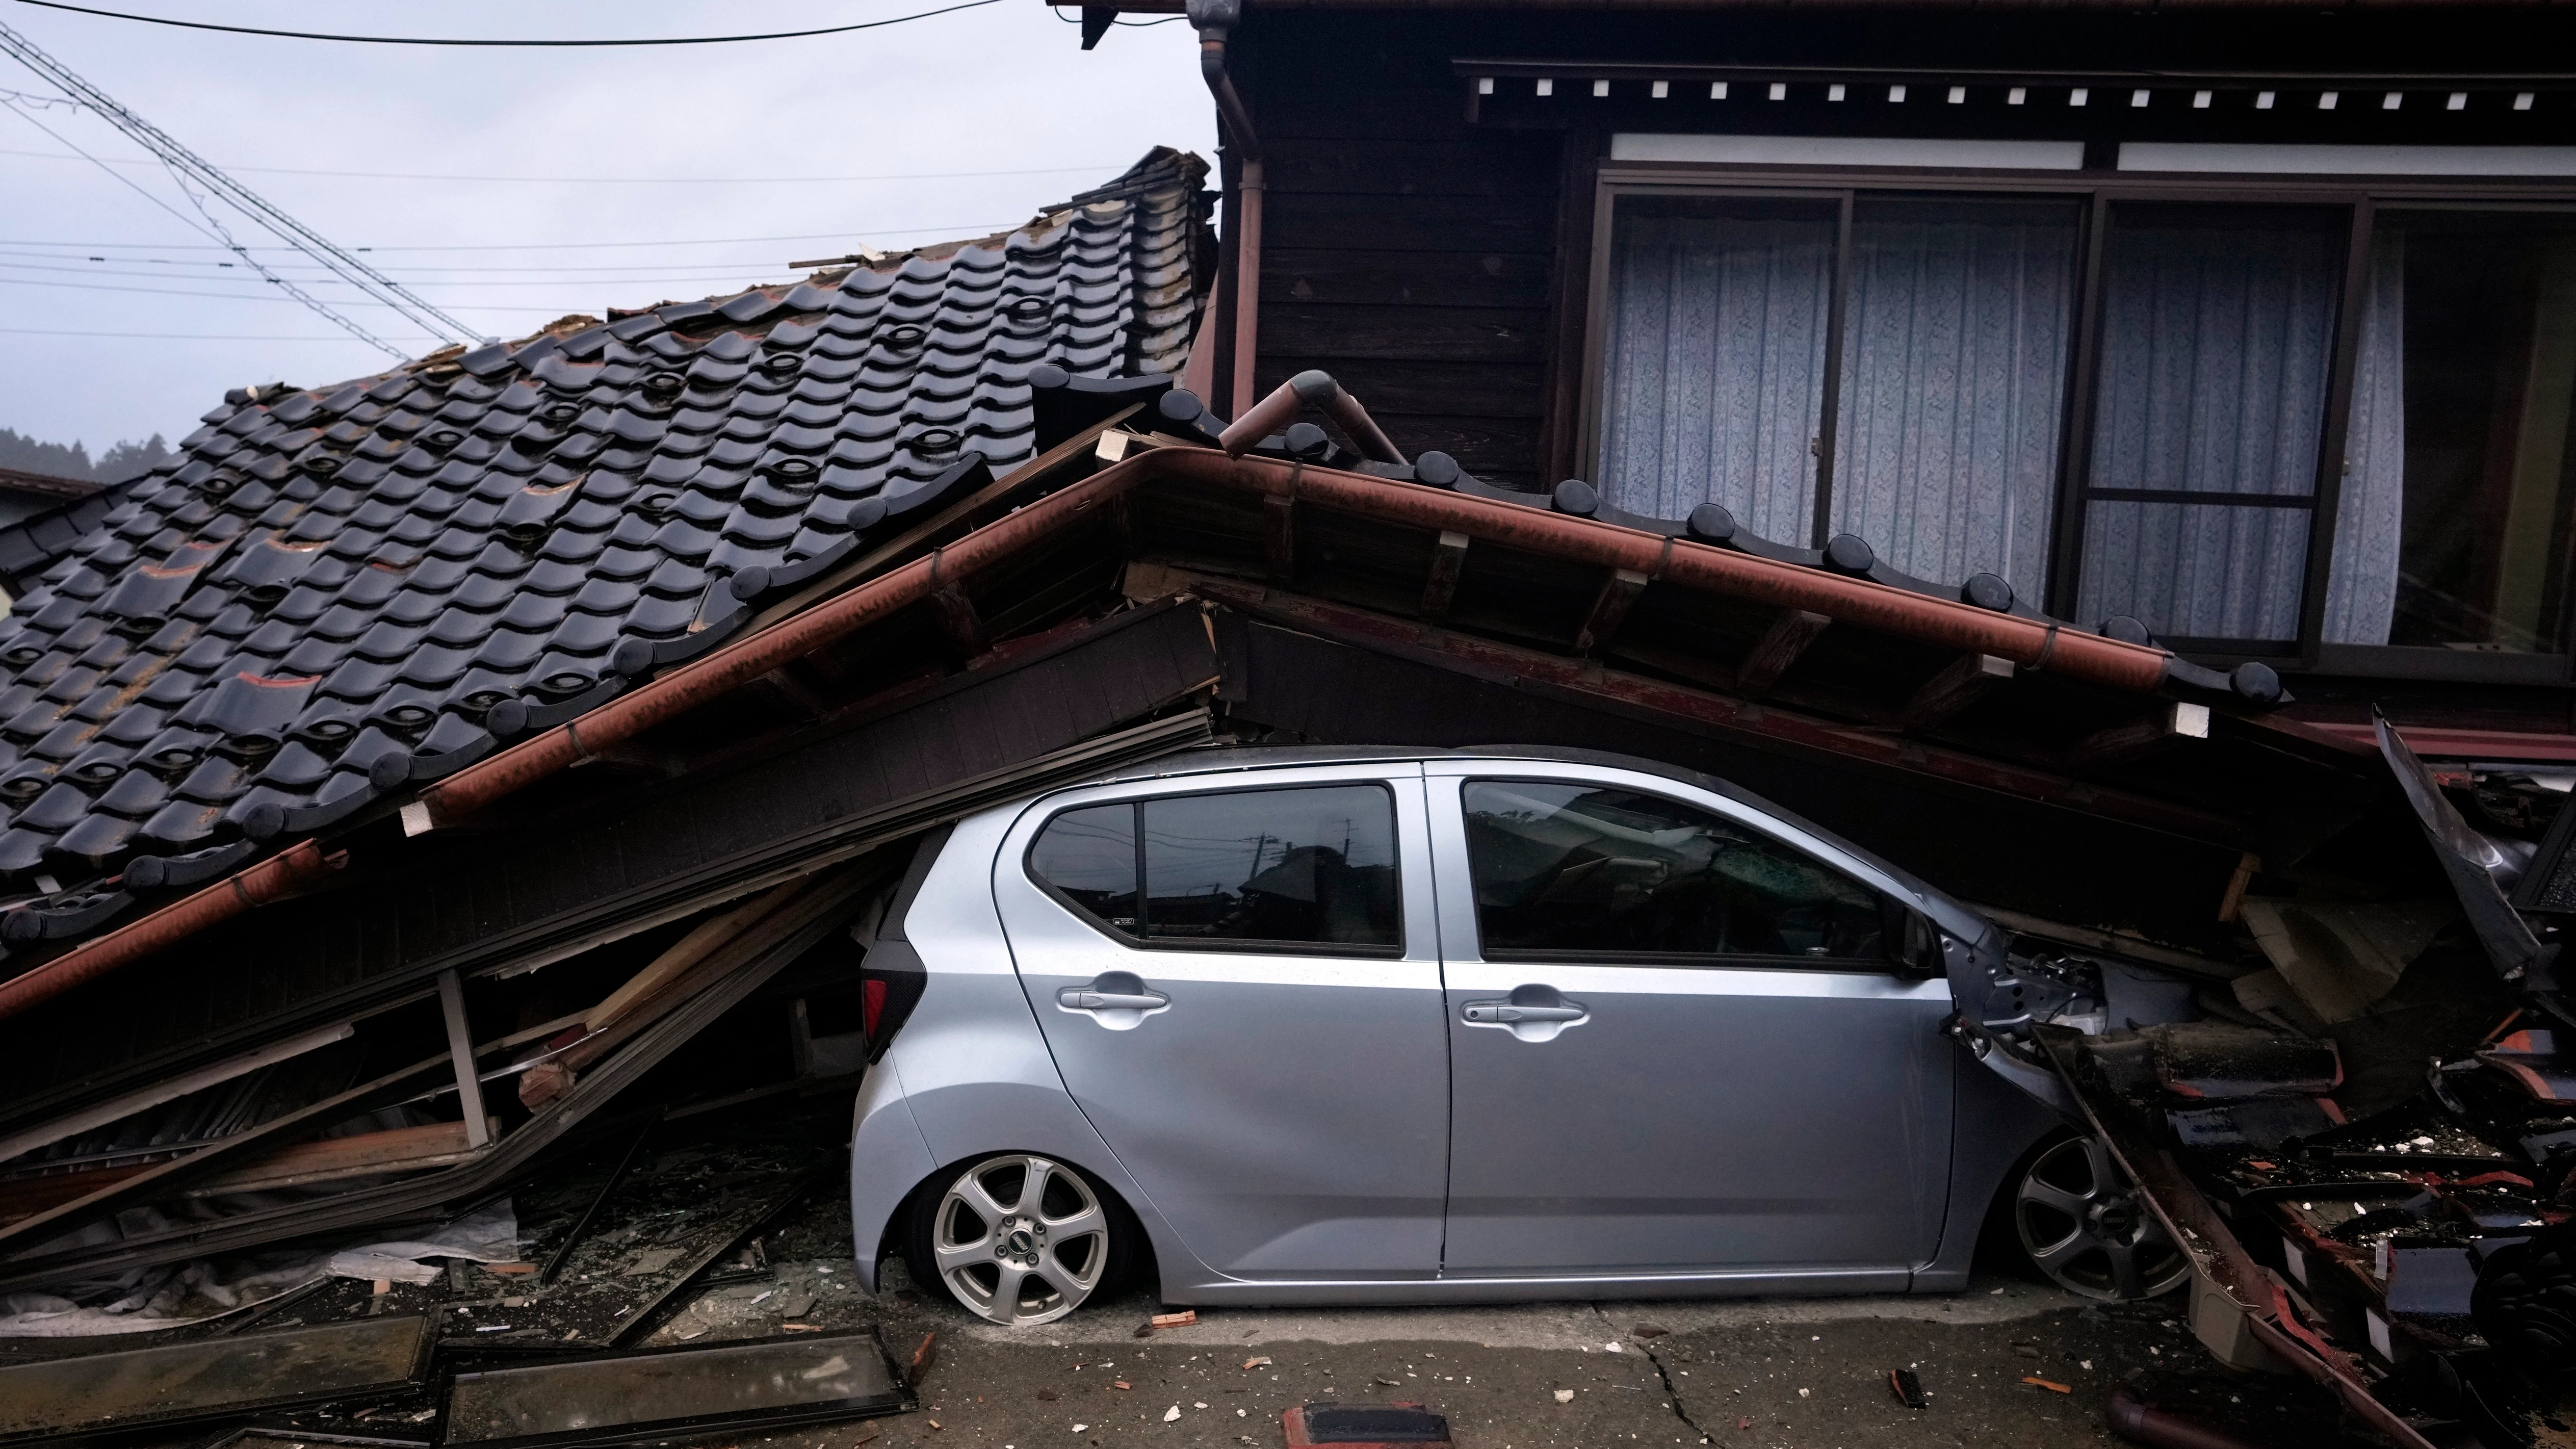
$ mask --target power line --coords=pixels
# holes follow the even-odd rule
[[[29,335],[59,337],[160,340],[177,340],[291,342],[326,342],[345,345],[357,339],[346,336],[310,335],[194,334],[127,332],[105,332],[83,329],[41,329],[0,327],[0,335]],[[391,339],[398,342],[435,343],[436,337]]]
[[[103,117],[161,161],[192,204],[228,245],[233,241],[190,187],[191,182],[255,221],[280,240],[396,310],[402,316],[436,335],[469,338],[475,335],[459,321],[421,299],[222,172],[5,25],[0,25],[0,51],[6,52],[75,101]],[[308,297],[309,307],[345,329],[363,336],[364,329]],[[381,348],[399,357],[400,349],[378,341]],[[232,248],[246,260],[256,260],[236,244]]]
[[[101,291],[180,297],[207,298],[231,301],[288,302],[310,306],[310,300],[304,297],[180,290],[41,280],[0,276],[0,286],[46,287],[59,289]],[[456,304],[461,310],[562,314],[564,307],[466,303]],[[393,303],[373,298],[343,302],[339,305],[356,306],[393,307]],[[360,340],[380,342],[374,335],[361,333]]]
[[[689,185],[845,183],[960,179],[1097,172],[1113,169],[1103,164],[982,171],[833,176],[600,177],[438,173],[392,173],[256,166],[234,166],[226,169],[237,173],[412,181],[498,183],[582,184],[678,184]],[[0,156],[67,160],[92,158],[37,151],[0,149]],[[106,164],[135,166],[151,163],[134,160],[111,160]],[[16,94],[0,91],[0,99]],[[45,97],[27,97],[40,103]]]
[[[687,277],[627,277],[493,280],[484,278],[448,280],[413,278],[414,287],[443,287],[570,288],[609,285],[641,288],[664,285],[702,286],[763,269],[756,265],[739,269]],[[49,266],[40,261],[0,261],[0,271],[47,272],[69,275],[205,282],[254,283],[253,274],[239,273],[228,275],[181,274],[97,266]],[[780,285],[784,282],[774,279],[746,285]],[[61,257],[44,260],[67,261],[73,258]]]
[[[773,255],[730,262],[654,262],[593,267],[569,266],[463,267],[407,266],[403,271],[419,285],[455,285],[438,279],[453,276],[532,276],[587,282],[601,280],[638,285],[714,281],[755,273],[779,282],[781,267]],[[218,260],[96,255],[69,251],[41,251],[0,248],[0,258],[20,258],[19,266],[45,262],[86,262],[93,265],[62,269],[98,275],[223,278],[224,269],[238,269],[239,263]],[[194,269],[186,273],[159,271],[109,273],[97,270],[102,265]]]
[[[832,35],[883,27],[992,4],[1000,0],[971,0],[937,9],[876,21],[794,31],[697,37],[547,40],[392,37],[276,30],[123,13],[46,0],[19,0],[39,7],[139,23],[254,36],[371,44],[435,46],[553,48],[624,47],[718,44]]]
[[[502,243],[356,247],[348,250],[361,253],[556,250],[596,250],[643,247],[721,245],[834,240],[853,237],[909,235],[923,233],[980,235],[1024,224],[1020,222],[993,223],[923,224],[899,228],[812,234],[647,241],[596,241],[540,243]],[[52,247],[70,250],[152,248],[167,250],[234,250],[228,247],[138,242],[71,242],[0,238],[0,246]],[[266,247],[245,249],[274,251],[286,248]]]

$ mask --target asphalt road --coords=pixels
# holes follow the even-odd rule
[[[2102,1410],[2113,1386],[2137,1382],[2155,1402],[2230,1428],[2255,1444],[2311,1449],[2343,1442],[2333,1400],[2301,1380],[2232,1374],[2211,1361],[2180,1320],[2181,1297],[2134,1305],[2097,1305],[2007,1274],[1987,1275],[1963,1295],[1652,1303],[1551,1303],[1462,1309],[1200,1310],[1197,1325],[1135,1336],[1157,1305],[1141,1295],[1093,1306],[1039,1330],[1005,1331],[975,1320],[940,1297],[894,1286],[876,1299],[855,1291],[851,1259],[793,1256],[801,1234],[790,1233],[772,1284],[712,1289],[654,1334],[653,1343],[703,1342],[780,1332],[779,1305],[798,1307],[797,1322],[832,1328],[874,1325],[902,1357],[933,1333],[939,1347],[916,1411],[861,1424],[735,1442],[797,1449],[1109,1449],[1113,1446],[1281,1446],[1281,1411],[1296,1403],[1422,1403],[1446,1415],[1463,1449],[1590,1449],[1706,1443],[1808,1449],[1872,1446],[2069,1446],[2113,1443]],[[1907,1409],[1888,1384],[1895,1367],[1918,1374],[1928,1406]]]

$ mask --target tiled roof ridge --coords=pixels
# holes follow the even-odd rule
[[[75,500],[93,495],[108,486],[93,480],[79,479],[27,470],[0,467],[0,491],[14,491],[67,500]]]
[[[512,735],[577,717],[645,673],[712,648],[773,596],[837,563],[898,520],[1033,453],[1032,368],[1050,365],[1078,378],[1178,372],[1204,288],[1204,162],[1161,149],[1106,187],[1122,195],[1065,204],[995,237],[873,257],[861,266],[604,320],[569,315],[513,342],[449,350],[327,388],[236,388],[180,445],[178,462],[0,533],[0,571],[27,588],[0,629],[0,881],[73,886],[0,920],[10,940],[90,935],[125,909],[120,869],[145,859],[155,885],[181,887],[238,863],[278,831],[318,829],[395,790],[475,760]]]

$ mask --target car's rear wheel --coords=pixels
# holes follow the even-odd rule
[[[2023,1168],[2015,1182],[2009,1209],[2015,1238],[2031,1266],[2066,1290],[2099,1301],[2154,1297],[2177,1288],[2190,1276],[2191,1265],[2097,1139],[2070,1136],[2041,1149]]]
[[[1054,1321],[1119,1283],[1129,1258],[1132,1221],[1106,1193],[1077,1169],[1034,1154],[995,1155],[970,1164],[922,1192],[916,1204],[907,1255],[915,1279],[926,1284],[936,1282],[969,1312],[1004,1326],[1030,1326]]]

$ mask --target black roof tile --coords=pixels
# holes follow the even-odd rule
[[[0,578],[20,597],[0,632],[0,811],[0,880],[127,868],[145,891],[211,879],[279,830],[319,829],[385,792],[452,770],[498,745],[486,712],[507,731],[552,727],[616,695],[627,676],[713,648],[751,616],[753,600],[848,554],[875,528],[1036,451],[1028,370],[1039,363],[1105,376],[1178,371],[1206,281],[1189,270],[1205,236],[1204,164],[1158,151],[1112,185],[1000,236],[919,250],[813,278],[439,355],[331,388],[239,388],[183,442],[178,463],[0,530]],[[114,916],[125,896],[83,886],[22,914],[76,934]]]

